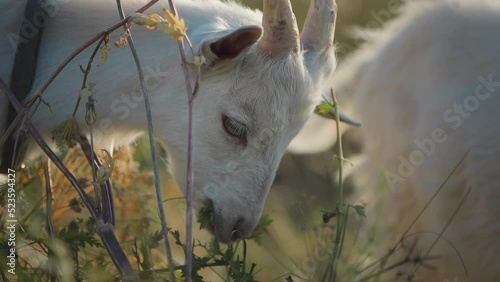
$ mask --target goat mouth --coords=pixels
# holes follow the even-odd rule
[[[223,231],[219,228],[217,228],[216,219],[215,215],[213,202],[209,199],[204,202],[204,203],[198,213],[198,222],[200,225],[200,229],[205,229],[210,233],[215,236],[218,241],[224,243],[230,243],[238,240],[244,237],[239,230],[233,230],[229,236],[230,237],[224,236]]]

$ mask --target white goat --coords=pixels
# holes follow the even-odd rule
[[[336,10],[334,0],[314,0],[300,40],[294,15],[288,0],[264,0],[264,12],[254,11],[231,2],[203,1],[176,1],[179,14],[187,23],[189,36],[194,46],[207,60],[202,69],[201,90],[194,103],[195,206],[197,210],[209,199],[214,206],[214,233],[222,241],[227,242],[249,234],[258,222],[269,190],[281,158],[291,140],[300,130],[321,98],[322,86],[330,79],[336,64],[333,44]],[[167,148],[171,166],[171,171],[181,188],[185,188],[187,151],[187,99],[177,43],[158,32],[134,27],[133,34],[146,75],[147,85],[150,91],[156,138]],[[128,48],[113,48],[104,67],[93,67],[88,80],[95,83],[97,120],[96,127],[96,148],[107,148],[129,143],[146,130],[145,109],[134,64]],[[98,32],[104,30],[119,19],[114,1],[91,1],[63,0],[47,2],[47,12],[50,16],[44,32],[33,91],[39,88],[70,53]],[[43,96],[53,111],[42,105],[31,120],[49,141],[52,130],[71,115],[83,77],[78,65],[86,65],[92,50],[87,50],[71,63],[57,78]],[[0,7],[3,13],[0,25],[2,36],[0,43],[0,77],[9,80],[15,50],[15,41],[24,39],[22,32],[18,39],[19,24],[26,1],[14,1],[0,0]],[[146,2],[142,1],[123,1],[125,11],[132,12]],[[77,116],[79,124],[85,127],[84,111],[80,109]],[[168,4],[163,2],[145,13],[161,13],[160,7]],[[35,156],[32,143],[28,158]],[[6,106],[5,98],[1,94],[2,108]]]
[[[470,193],[444,234],[448,241],[441,239],[430,254],[440,258],[426,262],[437,267],[435,271],[422,268],[421,281],[500,281],[500,162],[500,23],[500,3],[479,0],[408,4],[399,16],[379,32],[371,33],[371,39],[360,50],[340,64],[334,76],[333,85],[343,108],[363,123],[362,129],[365,162],[355,169],[354,179],[359,181],[360,193],[370,209],[367,216],[373,220],[378,217],[384,222],[376,222],[383,244],[379,245],[379,255],[386,254],[437,190],[468,150],[463,162],[425,212],[409,234],[419,234],[404,241],[409,245],[418,236],[419,251],[423,256],[447,224],[469,188]],[[468,272],[467,278],[459,257],[451,244],[460,252]],[[381,186],[391,188],[385,192],[375,189]],[[297,147],[296,151],[306,151],[305,147]],[[300,135],[302,142],[307,142],[305,135]]]

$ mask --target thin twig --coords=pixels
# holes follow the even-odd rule
[[[193,102],[196,95],[193,91],[191,84],[189,66],[186,57],[183,40],[177,40],[183,69],[188,100],[188,149],[186,193],[187,201],[186,218],[186,269],[185,273],[186,277],[186,282],[191,282],[193,243],[192,229],[193,207],[193,199],[194,195],[193,191],[194,173],[194,167],[193,158],[194,154],[193,141]],[[177,11],[175,6],[173,0],[169,0],[169,6],[172,13],[177,17]]]
[[[469,188],[458,205],[457,206],[452,215],[446,224],[442,229],[438,237],[434,241],[423,257],[422,260],[424,260],[429,257],[430,253],[437,243],[442,237],[444,233],[455,217],[463,205],[463,204],[470,193],[473,187],[469,187]],[[409,276],[410,280],[414,276],[421,264],[417,264],[410,275]]]
[[[169,265],[171,281],[175,281],[175,277],[173,265],[174,263],[170,243],[169,244],[168,230],[165,213],[163,205],[162,193],[160,183],[160,178],[159,174],[155,140],[154,137],[153,120],[150,102],[149,99],[149,94],[145,85],[145,80],[142,68],[130,30],[125,26],[125,31],[128,35],[128,43],[134,59],[139,77],[146,110],[148,129],[148,134],[154,174],[155,180],[155,188],[158,208],[162,225],[162,231]],[[118,8],[119,15],[121,19],[124,19],[124,14],[120,0],[116,0]]]
[[[344,159],[343,152],[342,139],[340,131],[340,108],[333,89],[331,89],[331,94],[334,105],[335,111],[336,127],[338,150],[338,155],[337,159],[338,163],[338,193],[337,212],[338,214],[337,218],[337,222],[335,242],[335,250],[333,258],[333,268],[331,277],[330,281],[332,282],[336,280],[337,271],[340,257],[342,249],[343,239],[345,237],[345,233],[347,217],[347,211],[344,207],[343,193],[344,189],[343,176],[343,171]]]
[[[407,236],[408,234],[419,219],[435,198],[441,191],[449,180],[465,159],[470,151],[468,149],[459,161],[452,170],[447,176],[440,186],[420,211],[406,230],[402,235],[396,244],[390,249],[388,253],[379,259],[365,267],[359,272],[361,273],[370,268],[378,264],[379,264],[379,270],[384,269],[390,258],[400,246]]]
[[[123,250],[120,246],[116,237],[113,231],[113,226],[109,224],[103,224],[101,216],[97,211],[94,203],[74,176],[62,162],[59,157],[55,154],[45,141],[40,133],[31,122],[30,118],[27,117],[25,120],[29,133],[42,150],[65,176],[75,188],[89,211],[90,215],[95,219],[99,227],[99,234],[111,258],[120,272],[124,281],[134,281],[138,279],[128,259]],[[0,77],[0,90],[5,93],[7,97],[18,113],[20,113],[23,109],[20,103],[15,96],[10,90],[5,82]]]
[[[104,183],[100,184],[101,195],[102,201],[102,205],[99,210],[102,212],[102,217],[105,223],[111,223],[114,227],[115,223],[114,201],[113,192],[111,178],[108,178]],[[92,151],[91,145],[89,141],[85,135],[81,134],[79,140],[80,147],[82,150],[87,160],[90,165],[93,161],[98,169],[102,164],[99,159],[96,155],[94,151]]]
[[[371,274],[370,275],[365,277],[358,281],[356,282],[360,282],[369,281],[371,278],[379,276],[384,273],[388,272],[404,265],[412,262],[410,259],[406,258],[404,259],[399,261],[383,269],[378,272]]]
[[[18,114],[12,123],[3,134],[3,135],[0,139],[0,148],[3,147],[9,136],[11,136],[15,130],[18,130],[18,124],[21,122],[22,116]]]
[[[96,157],[94,151],[94,144],[93,125],[91,124],[87,124],[89,125],[90,139],[91,159],[90,163],[92,171],[92,184],[94,189],[95,197],[95,202],[97,207],[101,213],[102,215],[102,210],[101,201],[99,195],[99,191],[97,187],[98,183],[97,182],[97,169],[95,161]],[[89,98],[89,102],[87,103],[93,103],[93,100],[91,96]]]
[[[198,265],[195,267],[204,268],[220,266],[227,266],[228,264],[228,263],[221,261],[217,261],[219,262],[213,262],[200,265]],[[174,267],[175,270],[180,270],[185,269],[186,265],[179,265]],[[169,271],[169,269],[158,269],[155,271],[160,273],[164,272]]]
[[[81,87],[81,91],[82,90],[87,87],[87,82],[88,76],[92,67],[92,63],[97,53],[103,42],[105,42],[108,36],[105,36],[100,39],[91,55],[89,59],[85,70],[82,69],[84,76]],[[72,117],[75,117],[81,101],[81,95],[78,95],[77,101],[72,114]]]
[[[100,213],[103,215],[103,219],[105,223],[111,223],[114,227],[114,203],[108,199],[102,199],[106,202],[101,203],[96,175],[97,173],[97,167],[96,158],[94,151],[93,124],[90,124],[91,121],[86,119],[88,127],[89,125],[90,139],[90,150],[84,150],[88,159],[90,165],[92,169],[92,183],[94,188],[95,198],[95,204]],[[98,51],[103,43],[107,44],[109,40],[109,34],[102,37],[96,45],[88,61],[85,70],[80,66],[81,69],[84,75],[82,81],[81,90],[88,88],[87,82],[92,66],[93,61]],[[75,118],[78,109],[83,95],[79,94],[72,114],[72,118]],[[112,195],[111,188],[107,189],[110,185],[106,187],[106,184],[110,183],[110,181],[106,181],[104,185],[100,185],[101,189],[106,191],[106,195]],[[93,105],[94,101],[92,92],[88,98],[87,108],[90,104],[94,110]],[[88,139],[84,136],[80,136],[80,144]],[[88,107],[86,111],[90,111]],[[85,144],[80,146],[83,148]],[[104,192],[102,197],[105,197]]]
[[[54,229],[52,221],[53,207],[53,199],[52,188],[53,186],[51,177],[50,160],[47,160],[45,164],[43,165],[44,169],[45,183],[46,195],[46,216],[47,230],[49,238],[52,239],[54,236]],[[50,265],[49,269],[50,275],[50,281],[55,282],[56,280],[55,265]],[[54,255],[50,247],[48,250],[48,263],[54,263]]]
[[[439,234],[440,233],[429,231],[420,231],[422,232],[418,232],[410,234],[406,237],[408,238],[419,235],[424,234],[429,234],[436,235],[440,236],[440,240],[443,240],[451,246],[459,258],[465,273],[468,277],[468,272],[467,267],[463,258],[460,252],[457,248],[451,241],[451,240],[444,236]],[[452,218],[449,219],[452,220]]]
[[[47,88],[60,73],[72,60],[89,47],[97,41],[102,38],[103,38],[122,26],[128,23],[128,18],[120,21],[104,31],[98,34],[86,42],[68,56],[51,75],[47,81],[43,85],[39,90],[37,90],[35,95],[28,100],[24,107],[20,110],[18,110],[18,117],[20,114],[21,118],[16,118],[14,127],[17,128],[19,123],[26,114],[37,100],[42,101],[42,95]],[[151,0],[151,1],[136,11],[136,12],[141,13],[149,8],[159,0]]]
[[[40,133],[34,126],[29,118],[25,118],[25,123],[27,126],[29,132],[40,147],[44,152],[69,180],[71,184],[75,187],[80,196],[89,210],[91,216],[97,218],[96,210],[94,204],[91,199],[85,192],[77,180],[68,169],[67,169],[59,158],[52,150],[45,141]],[[0,90],[6,94],[10,102],[15,108],[18,112],[22,112],[22,107],[20,103],[15,96],[10,90],[6,83],[0,77]]]

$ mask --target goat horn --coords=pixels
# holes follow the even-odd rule
[[[333,46],[335,28],[337,12],[337,6],[334,0],[311,0],[307,16],[303,28],[301,36],[301,43],[306,50],[320,52]]]
[[[263,7],[263,17],[262,21],[263,29],[263,35],[258,45],[260,50],[265,54],[269,54],[275,57],[283,57],[289,54],[298,52],[300,44],[299,41],[299,34],[295,16],[292,10],[290,0],[264,0]]]

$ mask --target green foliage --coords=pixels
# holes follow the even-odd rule
[[[99,64],[98,65],[99,67],[104,66],[107,61],[108,57],[108,53],[111,49],[107,43],[108,43],[109,39],[109,34],[106,38],[105,43],[100,48],[101,56],[101,60]]]
[[[102,165],[97,168],[96,176],[96,180],[98,184],[101,184],[107,181],[112,175],[114,164],[114,160],[110,153],[106,150],[102,149],[100,150],[104,152],[104,158],[102,161]]]
[[[350,207],[351,207],[355,210],[358,215],[362,217],[366,217],[365,208],[364,206],[358,205],[350,205]]]
[[[64,151],[75,146],[79,139],[80,129],[78,123],[74,117],[70,117],[57,126],[52,133],[53,140],[55,141],[56,145],[59,150]]]
[[[81,89],[79,93],[80,97],[88,97],[93,95],[94,90],[93,90],[96,84],[92,82],[89,82],[87,86],[86,86],[82,89]]]
[[[264,214],[260,219],[259,222],[256,227],[252,233],[248,238],[250,240],[254,240],[259,244],[261,244],[261,235],[265,234],[269,226],[273,221],[269,216]]]
[[[192,261],[193,265],[192,272],[192,278],[194,282],[201,282],[205,281],[199,271],[207,267],[226,267],[230,281],[245,281],[250,282],[257,281],[254,277],[253,271],[254,271],[256,264],[252,263],[250,268],[246,268],[246,259],[247,255],[246,248],[246,241],[243,240],[236,243],[230,244],[222,248],[217,240],[213,239],[208,245],[196,240],[193,245],[195,250],[202,250],[206,252],[206,256],[199,256],[195,254],[200,252],[193,251]],[[174,243],[185,251],[187,246],[181,240],[179,231],[175,230],[170,232],[170,234],[174,239]],[[265,228],[273,221],[266,217],[261,226],[262,233],[265,232]],[[243,246],[243,252],[240,259],[240,257],[238,250],[241,241]],[[182,274],[181,277],[185,277],[185,270],[183,266],[177,268],[181,270]]]
[[[46,230],[46,216],[43,204],[45,199],[44,193],[40,193],[40,189],[33,189],[33,184],[37,187],[44,184],[37,175],[32,177],[26,187],[19,184],[18,191],[19,201],[25,197],[24,189],[29,197],[26,203],[26,209],[18,212],[24,218],[23,227],[26,233],[19,231],[17,239],[27,241],[28,245],[23,247],[43,254],[39,257],[46,258],[49,263],[33,267],[25,253],[20,253],[16,270],[16,277],[28,281],[35,279],[46,281],[50,280],[51,275],[57,275],[56,281],[111,281],[119,279],[119,274],[97,235],[96,222],[91,218],[76,193],[65,195],[57,194],[63,192],[68,192],[66,188],[55,187],[53,197],[63,204],[65,212],[61,213],[56,208],[57,215],[53,215],[54,233],[50,236]],[[192,281],[211,281],[205,275],[211,268],[215,273],[225,273],[223,281],[258,281],[255,277],[255,263],[248,263],[246,241],[241,241],[228,245],[220,244],[214,239],[206,243],[195,239],[194,245]],[[132,229],[135,233],[117,233],[134,235],[135,239],[119,242],[129,256],[134,267],[142,281],[171,281],[162,256],[157,254],[164,253],[161,242],[164,238],[159,230],[148,231],[159,226],[150,224],[148,215],[144,215],[141,225],[145,230]],[[250,239],[257,241],[272,221],[268,216],[263,216]],[[169,233],[175,245],[185,250],[186,246],[183,235],[177,230],[170,229]],[[210,225],[213,221],[213,214],[210,206],[206,206],[201,215]],[[176,278],[180,281],[185,278],[184,265],[174,265]],[[0,246],[5,245],[8,238],[0,234]],[[143,197],[136,197],[138,206],[143,207]],[[59,176],[53,176],[54,184],[61,185]],[[81,170],[88,171],[89,168],[82,167]],[[61,275],[63,267],[66,274]],[[81,162],[69,162],[77,165]],[[69,167],[75,171],[78,167]],[[24,172],[18,172],[21,178]],[[117,232],[129,232],[121,230],[117,229]],[[123,222],[116,225],[123,226]]]
[[[232,245],[229,245],[226,251],[226,256],[225,254],[226,261],[229,265],[229,269],[228,273],[231,278],[235,281],[239,281],[252,282],[257,281],[253,276],[253,272],[256,266],[253,262],[248,272],[246,270],[246,241],[243,241],[243,255],[241,260],[239,256],[234,260],[235,250]]]
[[[70,227],[64,227],[59,231],[58,237],[69,244],[77,246],[80,248],[85,248],[87,245],[93,247],[103,247],[102,243],[95,236],[95,234],[91,234],[87,232],[80,231]]]
[[[331,110],[334,109],[334,105],[333,101],[332,101],[328,100],[330,101],[325,101],[317,106],[318,111],[322,114],[326,114],[330,113]]]
[[[209,227],[213,226],[214,223],[213,206],[211,202],[206,202],[202,207],[199,212],[197,221],[200,225],[200,229],[205,229]]]

